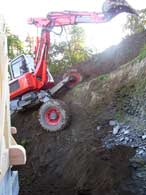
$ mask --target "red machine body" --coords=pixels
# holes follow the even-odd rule
[[[34,65],[34,70],[29,72],[23,73],[23,74],[18,76],[18,77],[13,74],[13,69],[12,71],[13,66],[11,66],[11,67],[13,78],[10,82],[9,84],[10,86],[10,99],[12,99],[20,95],[32,90],[36,90],[37,91],[44,88],[46,86],[50,88],[51,87],[54,85],[54,81],[49,71],[47,71],[48,59],[48,50],[50,46],[50,31],[44,30],[43,29],[40,41],[37,46],[36,55],[35,54]],[[25,61],[26,64],[26,60],[24,55],[22,55],[21,57],[22,59],[23,57],[22,62]],[[13,60],[11,63],[13,64]],[[16,60],[15,58],[14,61]]]

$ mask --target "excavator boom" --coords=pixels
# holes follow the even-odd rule
[[[68,11],[54,12],[50,12],[48,13],[46,18],[29,18],[28,21],[29,24],[33,24],[38,27],[56,27],[60,26],[73,25],[81,23],[102,23],[107,22],[117,15],[123,12],[125,12],[133,14],[137,14],[135,10],[124,0],[107,0],[103,3],[102,12],[100,13],[96,12],[78,11]]]
[[[33,24],[38,27],[57,27],[69,25],[73,25],[81,23],[101,23],[106,22],[106,19],[105,19],[103,14],[101,13],[90,12],[86,12],[68,11],[64,11],[60,12],[52,12],[48,13],[47,18],[30,18],[28,21],[29,24]]]

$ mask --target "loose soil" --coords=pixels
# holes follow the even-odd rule
[[[72,118],[71,122],[65,130],[54,133],[49,133],[42,129],[37,119],[38,115],[38,107],[16,114],[12,119],[12,125],[17,127],[18,133],[15,138],[21,144],[25,146],[27,153],[27,162],[26,166],[16,167],[19,171],[20,177],[20,195],[101,195],[137,195],[133,192],[129,191],[123,187],[131,176],[131,169],[129,166],[129,159],[136,153],[132,148],[124,146],[117,146],[108,150],[102,146],[101,139],[109,133],[112,129],[108,124],[109,120],[115,117],[117,105],[116,107],[115,93],[121,85],[128,83],[131,78],[136,77],[138,73],[144,66],[143,64],[135,65],[132,63],[126,64],[138,55],[146,40],[146,32],[144,32],[124,40],[120,45],[112,47],[101,54],[93,56],[93,58],[88,61],[75,66],[84,77],[83,82],[61,97],[69,106]],[[102,127],[99,134],[97,126]]]

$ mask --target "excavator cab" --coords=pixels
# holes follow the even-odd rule
[[[33,58],[29,55],[21,55],[12,60],[9,64],[9,70],[10,80],[16,79],[21,76],[28,72],[33,72],[35,68],[34,62]]]

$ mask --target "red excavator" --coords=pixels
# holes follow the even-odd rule
[[[37,38],[37,42],[35,50],[35,55],[34,59],[28,55],[21,55],[12,60],[9,65],[10,81],[9,85],[10,87],[10,105],[11,113],[18,111],[23,110],[33,105],[41,104],[39,112],[39,120],[42,127],[47,130],[51,132],[57,131],[65,128],[69,122],[69,118],[70,114],[67,105],[63,102],[59,100],[53,98],[54,94],[66,85],[72,87],[81,81],[81,77],[79,73],[74,70],[67,74],[65,78],[57,84],[55,84],[52,76],[48,68],[48,52],[50,45],[50,32],[54,32],[54,27],[61,27],[68,25],[74,25],[82,23],[103,23],[107,22],[117,15],[122,12],[128,12],[126,13],[136,14],[135,10],[130,7],[128,3],[124,0],[107,0],[103,5],[102,13],[90,12],[69,11],[55,12],[49,12],[46,18],[30,18],[28,21],[29,24],[33,24],[37,27],[41,27],[41,34],[40,38],[41,39]]]

